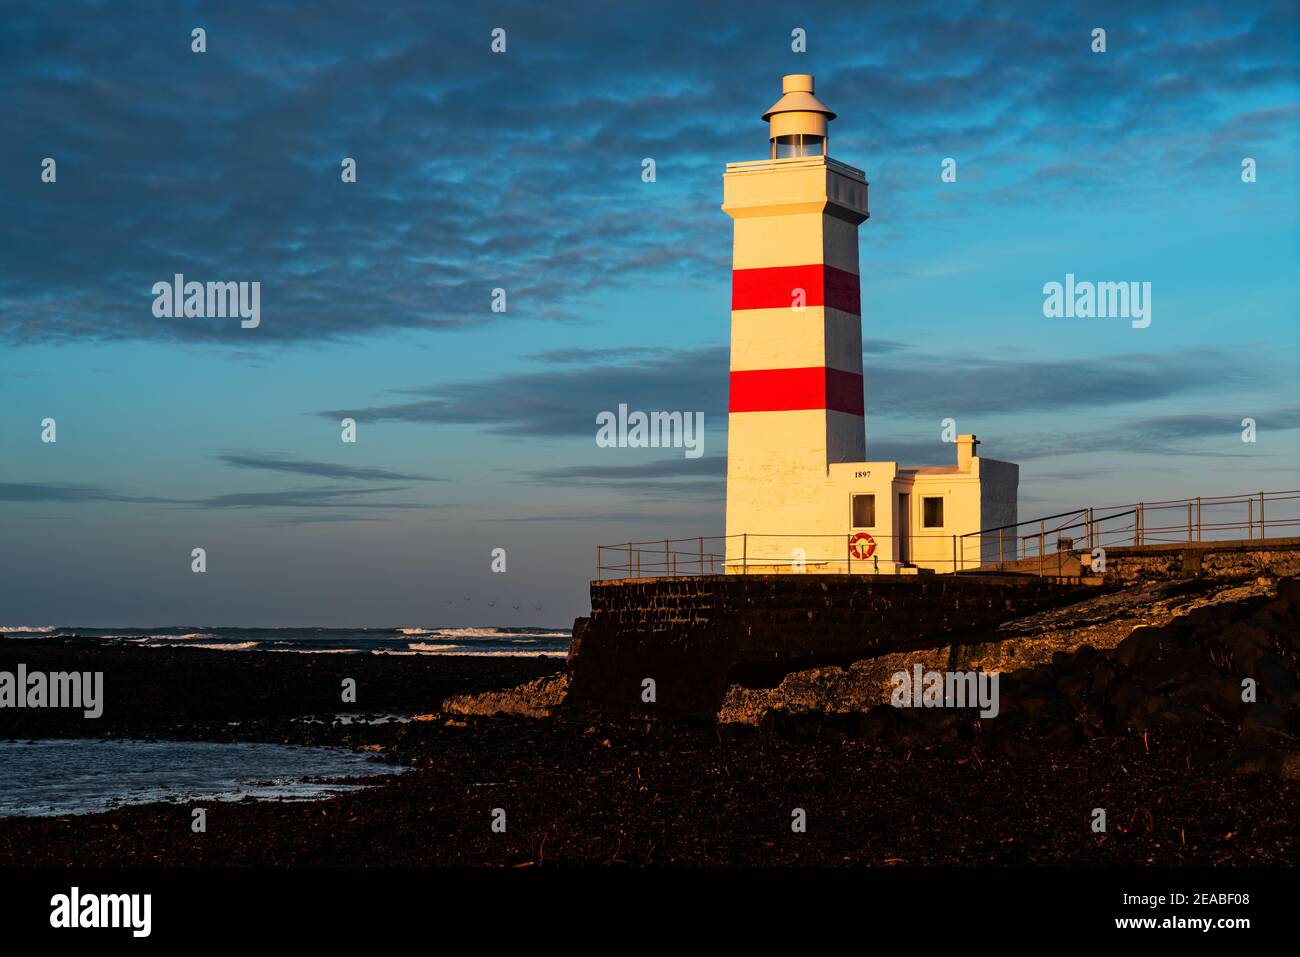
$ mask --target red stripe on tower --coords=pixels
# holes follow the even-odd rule
[[[745,412],[813,410],[825,409],[864,417],[863,375],[825,367],[735,371],[730,374],[730,413]]]
[[[860,288],[858,275],[823,263],[810,265],[771,267],[733,270],[732,311],[769,308],[789,308],[793,305],[796,288],[805,290],[805,306],[827,306],[860,317]]]

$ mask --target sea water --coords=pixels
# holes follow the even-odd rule
[[[53,739],[29,741],[0,741],[0,816],[37,816],[97,813],[127,804],[198,801],[231,801],[249,797],[265,799],[308,800],[328,797],[354,790],[364,785],[323,782],[315,779],[367,777],[396,773],[401,770],[347,749],[269,744],[78,739]]]
[[[542,627],[471,627],[449,628],[433,626],[369,628],[266,628],[181,625],[148,628],[29,626],[0,626],[0,635],[33,640],[75,635],[112,644],[133,644],[146,647],[193,647],[225,651],[317,652],[491,656],[565,656],[571,640],[571,629]]]

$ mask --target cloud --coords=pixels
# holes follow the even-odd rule
[[[911,344],[893,340],[873,339],[863,339],[863,350],[864,356],[894,353],[912,348]]]
[[[889,360],[865,363],[868,423],[878,416],[933,420],[981,414],[1060,412],[1138,407],[1168,399],[1187,400],[1240,385],[1257,384],[1273,371],[1248,351],[1194,347],[1154,356],[1146,353],[1054,360],[940,355],[911,351]],[[324,410],[318,414],[332,420],[348,414],[362,421],[479,426],[489,433],[541,438],[595,436],[595,414],[626,404],[629,409],[703,411],[707,429],[722,430],[726,424],[728,352],[721,347],[665,351],[633,365],[592,361],[579,368],[523,373],[512,372],[470,382],[438,384],[394,393],[418,398],[359,408]]]
[[[1300,407],[1292,406],[1263,410],[1257,416],[1257,441],[1253,444],[1242,442],[1242,414],[1196,413],[1139,416],[1108,422],[1094,428],[1064,431],[1048,430],[1026,434],[1023,428],[999,434],[994,445],[982,441],[978,453],[986,457],[1024,463],[1045,459],[1053,460],[1068,456],[1103,453],[1123,453],[1127,455],[1186,456],[1228,459],[1259,458],[1279,452],[1294,459],[1300,456],[1300,440],[1287,434],[1300,428]],[[955,460],[955,447],[939,440],[887,437],[872,439],[869,435],[868,458],[874,460],[893,460],[910,464],[952,464]],[[1089,467],[1085,473],[1032,473],[1035,479],[1059,478],[1066,474],[1096,479],[1102,473]],[[1269,441],[1282,434],[1281,442]]]
[[[345,524],[361,522],[372,523],[390,521],[383,516],[372,514],[360,515],[338,514],[316,514],[306,513],[297,515],[277,515],[266,524],[274,526],[297,527],[320,525]]]
[[[623,481],[638,479],[688,477],[723,477],[726,472],[726,457],[714,455],[692,459],[675,457],[656,459],[643,463],[608,465],[587,464],[536,470],[527,473],[533,480],[562,484],[578,481],[606,481],[616,484]],[[634,454],[635,450],[617,450]]]
[[[373,509],[418,509],[440,507],[423,503],[391,503],[370,501],[360,497],[408,491],[405,487],[349,488],[316,488],[230,493],[197,500],[187,503],[202,508],[350,508]]]
[[[667,351],[634,365],[590,363],[586,367],[528,373],[509,372],[488,379],[403,390],[396,394],[417,396],[411,400],[344,410],[325,410],[318,414],[331,420],[347,414],[360,421],[475,425],[490,433],[541,438],[588,435],[594,443],[597,413],[616,410],[621,402],[631,409],[704,412],[706,429],[724,427],[727,383],[727,351],[721,347],[699,350]]]
[[[606,489],[634,499],[669,499],[678,501],[689,498],[721,503],[725,492],[726,457],[714,455],[693,459],[681,457],[601,465],[587,464],[529,471],[523,482],[565,488]],[[639,458],[642,450],[617,449],[622,458]]]
[[[708,511],[691,512],[681,511],[648,510],[637,508],[613,508],[605,511],[593,512],[559,512],[552,510],[536,514],[498,515],[484,518],[483,521],[539,524],[554,523],[566,524],[583,522],[624,523],[639,525],[658,529],[678,524],[693,528],[721,528],[721,514],[712,514]]]
[[[410,332],[462,330],[505,321],[563,321],[608,289],[726,287],[728,222],[715,208],[720,164],[764,145],[756,114],[774,97],[773,78],[789,68],[791,55],[771,40],[779,6],[666,0],[631,24],[619,14],[506,2],[497,12],[512,40],[507,55],[494,56],[479,11],[448,7],[432,28],[423,0],[385,2],[382,17],[366,6],[328,3],[304,35],[301,4],[224,9],[210,17],[211,48],[201,56],[189,51],[190,11],[137,1],[74,7],[28,4],[3,23],[1,140],[10,147],[0,159],[0,241],[9,267],[0,280],[0,340],[10,345],[115,340],[221,344],[226,353]],[[847,118],[837,138],[848,156],[930,157],[937,145],[1011,178],[965,198],[967,216],[1008,200],[1060,207],[1089,201],[1087,189],[1118,189],[1150,179],[1150,143],[1166,143],[1161,179],[1184,176],[1243,136],[1265,151],[1293,138],[1297,13],[1290,4],[1236,4],[1185,16],[1170,6],[1135,20],[1123,3],[1096,7],[1097,20],[1121,23],[1104,58],[1086,53],[1087,30],[1072,10],[918,2],[902,9],[838,0],[809,11],[819,84]],[[151,285],[179,271],[194,280],[262,282],[262,325],[253,333],[228,320],[160,320],[151,316]],[[925,228],[926,185],[893,162],[880,171],[895,234]],[[54,153],[59,165],[58,185],[40,184],[31,159]],[[358,182],[344,185],[338,174],[345,155],[358,160]],[[1104,159],[1077,160],[1077,144],[1105,143]],[[658,182],[641,182],[642,157],[658,160]],[[490,292],[508,290],[508,313],[490,312]]]
[[[0,483],[0,500],[12,502],[32,503],[39,502],[44,503],[51,502],[74,503],[93,501],[121,501],[125,499],[100,487],[55,483],[46,484],[36,483]]]
[[[356,466],[300,460],[276,453],[233,452],[220,454],[218,458],[226,464],[235,467],[314,476],[335,479],[353,479],[365,481],[448,481],[447,479],[409,474],[376,467]]]
[[[641,360],[650,356],[658,356],[670,351],[664,348],[632,347],[594,349],[573,347],[575,348],[554,349],[528,355],[524,357],[537,362],[549,364],[571,365],[613,360]]]
[[[1300,441],[1293,437],[1273,444],[1268,439],[1300,428],[1300,406],[1265,410],[1256,416],[1258,433],[1256,443],[1242,442],[1241,414],[1209,413],[1145,416],[1060,436],[1040,435],[1018,439],[1011,436],[1007,442],[1010,457],[1020,461],[1087,453],[1124,453],[1134,455],[1189,456],[1224,458],[1258,458],[1280,451],[1294,459],[1300,455]]]
[[[194,508],[290,508],[423,509],[448,507],[442,504],[375,502],[363,497],[407,491],[405,487],[388,486],[371,488],[333,487],[227,493],[215,496],[195,499],[131,495],[100,487],[56,483],[0,483],[0,500],[18,503],[60,503],[71,504],[102,502],[144,505],[167,505]]]
[[[943,417],[974,413],[1043,412],[1139,405],[1157,400],[1213,392],[1259,380],[1260,366],[1246,351],[1195,347],[1158,354],[1134,353],[1088,358],[1043,359],[926,356],[910,357],[873,366],[867,378],[867,416],[874,411],[907,412]]]

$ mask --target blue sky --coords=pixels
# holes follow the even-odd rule
[[[767,155],[762,112],[779,96],[782,73],[810,72],[833,111],[831,155],[867,172],[873,217],[860,230],[869,458],[941,465],[953,455],[937,438],[945,416],[982,438],[981,453],[1020,462],[1022,518],[1088,504],[1300,487],[1300,17],[1294,3],[902,4],[657,3],[653,5],[381,3],[245,4],[16,3],[0,28],[0,390],[0,624],[565,624],[584,611],[596,543],[722,532],[731,221],[719,209],[724,164]],[[595,414],[618,407],[704,411],[706,453],[596,447]],[[153,317],[151,285],[180,272],[190,279],[262,283],[262,323]],[[1042,286],[1069,273],[1083,279],[1152,283],[1153,322],[1044,318]],[[358,419],[358,443],[339,442],[342,416]],[[208,549],[208,574],[189,572],[194,546]],[[489,571],[493,547],[507,547],[507,574]],[[939,182],[944,157],[958,160],[957,183]],[[1244,416],[1258,420],[1258,442],[1240,442]],[[39,441],[44,417],[57,419],[58,443]],[[340,182],[342,158],[357,159],[357,183]],[[57,159],[57,183],[41,183],[42,158]],[[207,30],[207,53],[191,53],[192,28]],[[1092,28],[1107,29],[1107,52],[1090,51]],[[807,53],[790,51],[792,29],[807,30]],[[1242,158],[1256,159],[1258,182],[1242,183]],[[494,287],[507,289],[507,312],[490,311]],[[506,53],[489,49],[495,27],[506,29]],[[657,182],[642,182],[643,158],[656,159]]]

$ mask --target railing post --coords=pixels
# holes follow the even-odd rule
[[[1138,503],[1135,507],[1134,513],[1135,517],[1134,544],[1136,546],[1141,544],[1141,528],[1142,504]]]
[[[1260,539],[1263,540],[1266,536],[1265,513],[1265,499],[1263,491],[1259,493],[1261,532]]]
[[[597,545],[596,548],[596,564],[597,580],[601,580],[601,546]]]
[[[1196,499],[1196,541],[1200,542],[1202,539],[1201,498],[1198,496]]]
[[[704,540],[703,536],[699,536],[699,551],[700,559],[699,563],[700,571],[700,575],[704,576]]]
[[[1041,578],[1043,574],[1043,563],[1045,547],[1045,521],[1040,521],[1040,530],[1038,556],[1039,560],[1039,569],[1038,573]]]
[[[669,547],[669,540],[665,540],[665,577],[671,577]]]
[[[954,574],[958,571],[957,556],[957,548],[956,537],[955,533],[952,537],[952,547],[953,557],[952,561]]]
[[[1193,529],[1192,504],[1190,501],[1187,505],[1187,527],[1188,541],[1193,542]]]
[[[1003,533],[1003,529],[999,527],[998,535],[999,571],[1004,570]]]
[[[1253,499],[1247,498],[1248,510],[1248,541],[1253,541]]]
[[[632,544],[628,543],[627,547],[628,555],[626,572],[633,577],[637,577],[633,573],[633,560],[632,556],[633,552]]]
[[[747,574],[747,544],[748,532],[743,533],[742,548],[742,574]]]

